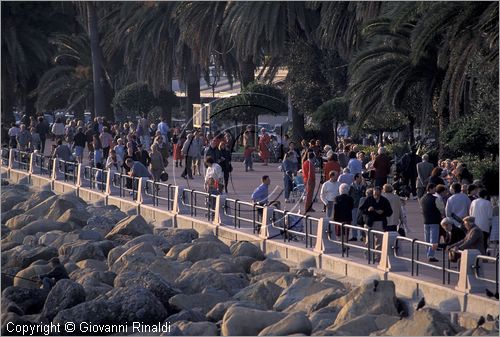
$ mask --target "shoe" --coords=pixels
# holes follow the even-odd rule
[[[182,175],[180,176],[184,179],[187,179],[187,176],[186,175]]]
[[[433,257],[432,257],[428,259],[428,262],[439,262],[439,260]]]
[[[352,237],[354,238],[351,238],[347,241],[358,241],[356,237]]]

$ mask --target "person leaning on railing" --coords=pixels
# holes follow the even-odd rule
[[[475,249],[480,250],[481,254],[485,254],[485,248],[483,238],[483,234],[480,228],[475,225],[475,218],[471,216],[468,216],[463,219],[464,225],[467,230],[465,237],[461,240],[450,246],[449,245],[449,250],[453,250],[457,252],[459,250],[471,249]]]
[[[445,248],[451,246],[460,241],[464,239],[466,234],[463,229],[455,225],[456,221],[451,217],[447,217],[441,220],[440,225],[443,229],[445,233],[444,238],[444,242],[437,245],[440,248]]]

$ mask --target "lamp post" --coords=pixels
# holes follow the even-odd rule
[[[212,87],[213,98],[215,98],[215,88],[217,85],[218,81],[220,78],[219,72],[216,66],[215,65],[211,65],[210,67],[209,65],[209,81],[208,85]]]

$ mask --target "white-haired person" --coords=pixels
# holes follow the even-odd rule
[[[326,216],[330,219],[332,219],[334,208],[334,202],[339,193],[339,189],[340,183],[336,181],[338,173],[333,170],[329,172],[329,178],[322,186],[320,194],[320,198],[326,208]]]
[[[391,162],[389,158],[386,154],[386,148],[381,146],[378,150],[378,154],[375,159],[373,165],[375,172],[375,186],[381,187],[387,183],[387,179],[389,174],[391,170]]]
[[[334,200],[334,212],[333,217],[334,221],[343,224],[351,225],[352,221],[352,210],[354,207],[354,200],[349,194],[350,189],[350,185],[345,183],[341,183],[339,189],[339,195],[336,196]],[[341,231],[341,226],[336,224],[336,233],[337,237],[344,236],[344,241],[348,241],[349,237],[349,229],[345,227],[344,231]]]

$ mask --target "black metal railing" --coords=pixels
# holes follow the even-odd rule
[[[100,169],[93,167],[89,166],[85,166],[84,168],[82,177],[83,181],[88,182],[89,188],[99,190],[97,191],[105,192],[107,187],[107,180],[109,172],[108,170]]]
[[[242,201],[237,199],[226,198],[224,204],[224,214],[231,217],[233,220],[233,224],[235,228],[241,228],[242,223],[247,226],[251,226],[253,229],[253,234],[258,233],[262,224],[262,217],[264,206],[259,205],[254,203]]]
[[[13,167],[11,168],[22,170],[29,172],[30,168],[31,157],[31,153],[26,151],[22,151],[15,149],[14,148],[13,153]]]
[[[62,174],[64,182],[71,182],[74,184],[78,183],[77,182],[78,176],[78,163],[73,161],[67,161],[59,159],[57,159],[56,162],[57,172]]]
[[[351,250],[358,250],[363,252],[368,264],[374,264],[378,262],[382,252],[377,246],[381,246],[384,233],[383,231],[337,222],[333,221],[328,221],[328,240],[338,245],[340,244],[342,257],[349,257]],[[349,242],[348,229],[357,230],[361,232],[364,239],[364,245],[360,245]],[[332,230],[336,230],[338,227],[339,236],[335,235],[335,240],[332,235]]]
[[[174,201],[175,195],[175,190],[176,186],[174,185],[160,182],[151,180],[147,180],[144,190],[145,195],[151,197],[154,206],[159,206],[161,201],[166,202],[167,206],[167,210],[173,210]]]
[[[452,269],[451,265],[451,261],[449,261],[447,251],[446,249],[442,249],[442,259],[440,265],[430,263],[421,260],[420,252],[430,248],[435,250],[436,245],[416,239],[399,236],[396,239],[392,248],[395,256],[397,258],[411,263],[411,276],[419,276],[420,270],[420,266],[426,267],[432,269],[441,271],[442,275],[442,284],[450,284],[450,275],[457,275],[460,273],[458,269],[456,270]],[[404,256],[400,255],[405,243],[410,246],[411,257]],[[420,248],[424,246],[424,250]]]
[[[474,271],[474,275],[476,279],[486,282],[491,283],[495,285],[495,293],[499,294],[498,293],[499,287],[499,256],[498,253],[496,257],[495,257],[484,255],[478,255],[475,257],[475,261],[473,267]],[[482,267],[480,262],[485,262],[485,261],[489,263],[494,263],[495,267],[495,278],[493,279],[488,278],[484,276],[483,272],[483,276],[479,276],[479,272]]]
[[[317,231],[319,219],[310,216],[297,213],[289,212],[285,210],[273,209],[272,226],[283,232],[283,238],[284,242],[297,241],[303,241],[306,248],[312,248],[315,246],[317,237],[316,233]]]
[[[119,189],[119,197],[125,197],[127,192],[133,199],[137,199],[137,193],[139,185],[139,177],[132,177],[124,173],[116,172],[112,172],[111,180],[112,186]]]
[[[10,149],[5,147],[2,147],[1,151],[1,162],[3,166],[7,166],[9,165],[10,155]]]
[[[33,163],[32,161],[33,166],[32,173],[34,174],[38,174],[44,176],[51,176],[52,174],[53,164],[53,160],[51,157],[38,153],[34,153],[33,156]]]
[[[197,217],[201,211],[203,215],[202,217],[208,219],[206,220],[211,221],[214,219],[215,211],[216,199],[217,195],[198,191],[190,189],[184,189],[182,192],[182,196],[181,201],[183,205],[189,207],[190,215]]]

